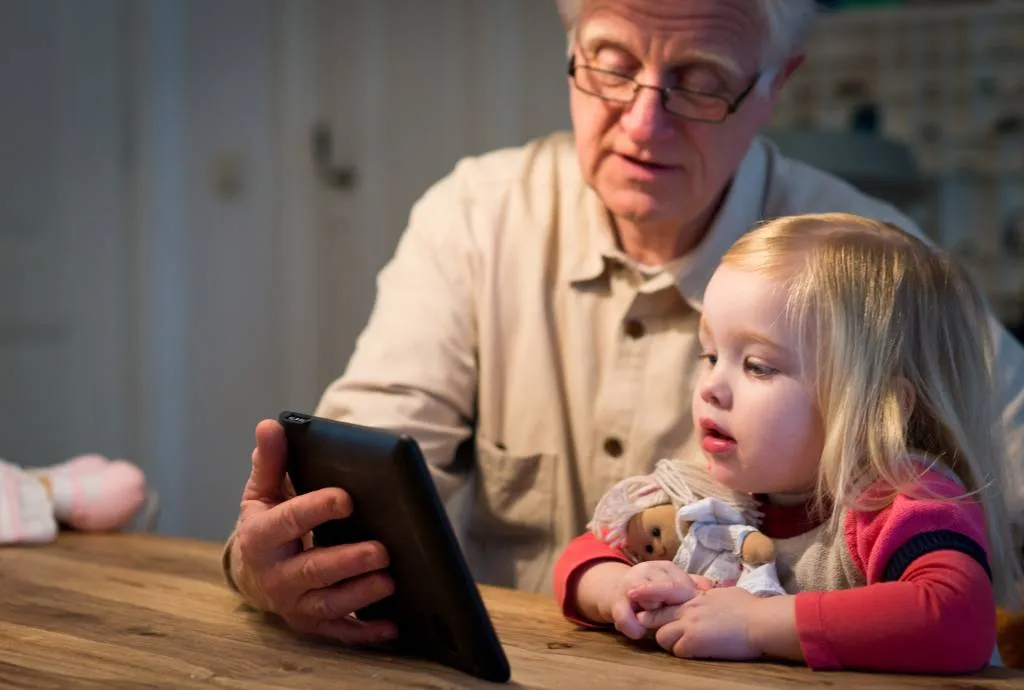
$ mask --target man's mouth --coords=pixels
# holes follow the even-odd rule
[[[651,160],[645,160],[632,156],[624,154],[617,154],[625,160],[633,164],[652,171],[667,171],[677,169],[679,166],[665,164]]]

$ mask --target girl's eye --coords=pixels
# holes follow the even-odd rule
[[[703,352],[699,355],[699,359],[706,361],[713,367],[717,362],[717,355],[711,353]]]
[[[646,547],[645,545],[645,550],[648,554],[652,554],[653,552],[653,546],[651,545],[647,545]]]
[[[777,373],[777,370],[765,364],[749,359],[747,359],[745,365],[747,371],[751,374],[757,377],[767,377]]]
[[[653,537],[658,538],[661,536],[661,532],[660,527],[654,527],[651,533]]]

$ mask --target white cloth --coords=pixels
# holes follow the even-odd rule
[[[775,563],[771,562],[757,566],[742,564],[742,570],[736,586],[745,590],[756,596],[763,597],[787,594],[780,582]]]
[[[747,536],[756,531],[754,527],[743,523],[743,516],[733,507],[717,499],[707,498],[682,507],[677,512],[676,526],[682,538],[674,562],[690,574],[702,575],[716,581],[735,581],[736,585],[758,596],[770,596],[784,593],[773,562],[754,568],[742,563],[742,545]],[[684,536],[683,530],[685,523],[691,523]]]
[[[54,506],[44,485],[36,478],[17,465],[0,460],[0,544],[33,543],[46,543],[55,540],[59,528],[54,515]]]

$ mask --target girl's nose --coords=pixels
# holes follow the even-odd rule
[[[728,408],[731,404],[731,394],[728,387],[721,376],[716,376],[716,373],[713,371],[706,374],[703,378],[700,385],[700,394],[703,401],[708,404],[720,408]]]

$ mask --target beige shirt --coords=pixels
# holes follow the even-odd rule
[[[405,432],[420,441],[439,490],[455,520],[471,568],[479,581],[537,591],[549,591],[552,566],[560,550],[582,531],[603,491],[628,475],[649,473],[658,459],[680,455],[693,435],[690,407],[699,352],[696,331],[705,286],[727,247],[759,220],[786,214],[843,211],[890,221],[919,234],[913,223],[892,207],[865,196],[843,182],[783,156],[766,140],[755,140],[708,235],[692,253],[661,269],[639,266],[617,248],[611,223],[597,195],[582,180],[571,134],[559,133],[522,146],[463,160],[417,202],[394,257],[380,272],[376,305],[344,375],[327,388],[316,414]],[[1024,352],[1000,329],[1000,369],[1005,376],[1014,458],[1024,460]]]

